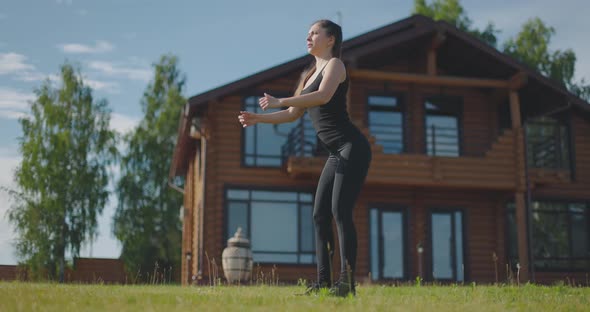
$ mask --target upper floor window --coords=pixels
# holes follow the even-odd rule
[[[570,154],[569,137],[567,127],[562,123],[552,118],[542,117],[527,123],[526,131],[527,135],[527,159],[529,167],[536,168],[570,169]]]
[[[461,99],[457,97],[438,96],[436,97],[430,97],[425,100],[425,116],[426,150],[428,155],[435,156],[459,156],[461,149],[461,139],[460,132],[461,112],[462,108]]]
[[[399,96],[384,96],[372,95],[368,97],[368,105],[369,109],[368,116],[368,121],[370,133],[376,138],[376,143],[382,146],[384,153],[397,154],[404,152],[404,125],[403,127],[404,113],[403,106]]]
[[[243,129],[243,151],[242,156],[243,162],[246,166],[263,167],[280,167],[282,163],[281,148],[286,141],[289,131],[298,124],[295,122],[276,125],[259,123],[253,126],[250,126]],[[281,110],[279,109],[270,109],[263,112],[258,103],[259,96],[249,96],[244,99],[244,106],[246,111],[257,113],[267,113]]]

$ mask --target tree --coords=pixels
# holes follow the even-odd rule
[[[111,164],[117,154],[115,144],[115,133],[109,129],[110,115],[106,100],[95,101],[92,94],[92,89],[84,84],[81,72],[66,62],[61,68],[62,86],[56,90],[47,79],[40,88],[35,90],[37,97],[31,104],[31,114],[19,120],[23,134],[19,139],[19,150],[22,155],[22,160],[15,172],[14,179],[18,189],[10,191],[14,202],[8,213],[9,221],[15,226],[17,234],[16,243],[17,254],[31,269],[33,276],[40,277],[47,273],[50,279],[54,279],[59,273],[59,280],[63,281],[65,254],[69,250],[74,257],[78,255],[82,243],[96,235],[97,223],[97,215],[101,213],[108,199],[107,187],[109,179],[107,166]]]
[[[544,75],[562,84],[572,92],[586,101],[590,100],[590,85],[587,85],[583,78],[578,84],[574,79],[576,56],[572,49],[549,51],[549,47],[552,37],[555,33],[554,28],[546,25],[540,18],[532,18],[527,21],[515,38],[508,39],[504,44],[503,51],[507,54],[515,58]]]
[[[488,22],[486,28],[482,31],[472,27],[473,22],[471,20],[466,14],[464,9],[458,0],[433,0],[432,4],[428,5],[425,0],[414,0],[414,14],[420,14],[431,18],[437,21],[442,20],[451,24],[461,30],[469,33],[480,39],[490,45],[496,48],[497,40],[496,34],[500,32],[494,25],[492,22]]]
[[[167,183],[171,159],[176,140],[178,116],[187,100],[181,95],[186,80],[178,70],[176,56],[164,55],[155,66],[155,76],[144,93],[141,104],[144,117],[136,129],[125,137],[127,151],[121,161],[121,176],[118,182],[118,191],[119,202],[114,218],[114,234],[122,243],[122,257],[129,272],[135,274],[139,272],[153,272],[155,267],[179,269],[181,252],[181,225],[179,214],[183,199],[181,194],[170,188]]]
[[[579,82],[575,82],[573,78],[575,70],[576,55],[570,48],[564,51],[558,50],[550,52],[548,48],[551,38],[555,33],[554,28],[547,26],[538,18],[532,18],[527,21],[518,35],[514,38],[508,39],[503,45],[503,52],[515,58],[544,75],[565,86],[568,90],[586,101],[590,101],[590,86],[583,77]],[[494,47],[497,47],[497,35],[500,31],[490,21],[483,31],[472,28],[472,22],[466,14],[459,0],[433,0],[432,4],[428,5],[425,0],[414,0],[414,13],[424,15],[436,20],[443,20],[454,25],[459,29],[473,35]]]

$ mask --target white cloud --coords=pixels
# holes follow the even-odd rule
[[[121,77],[133,80],[145,81],[145,82],[149,81],[152,74],[150,69],[142,68],[134,68],[116,65],[110,62],[100,61],[92,61],[88,63],[89,68],[93,69],[110,76]]]
[[[114,82],[106,82],[93,79],[91,79],[84,77],[83,80],[85,84],[89,86],[95,91],[104,91],[111,94],[118,93],[120,92],[119,88],[119,84],[118,84]]]
[[[111,94],[115,94],[120,93],[120,85],[115,82],[104,81],[90,78],[86,75],[83,74],[82,78],[85,85],[93,89],[93,91],[101,91],[106,92]],[[60,88],[63,84],[62,77],[59,75],[52,75],[48,78]]]
[[[63,52],[68,53],[88,53],[86,54],[99,53],[109,52],[114,50],[114,46],[110,42],[98,40],[94,46],[87,45],[75,43],[66,44],[62,44],[58,46]]]
[[[35,95],[32,93],[25,93],[21,91],[15,89],[0,87],[0,109],[11,109],[24,110],[28,109],[28,101],[31,101],[35,99]]]
[[[34,82],[43,80],[48,79],[52,82],[56,83],[61,81],[61,77],[57,74],[51,74],[47,75],[37,71],[33,71],[29,72],[25,72],[17,73],[16,80],[27,82]]]
[[[0,264],[16,264],[16,259],[14,253],[14,247],[12,246],[15,236],[13,228],[9,222],[6,214],[10,207],[11,202],[8,194],[4,191],[0,191]],[[0,186],[14,189],[13,174],[15,169],[20,162],[21,158],[18,154],[16,148],[0,148]]]
[[[30,70],[34,70],[34,66],[26,63],[26,56],[20,54],[9,52],[11,53],[0,53],[0,75],[4,74],[8,74],[17,73]]]
[[[26,116],[26,111],[28,111],[29,106],[28,102],[35,100],[35,95],[32,93],[26,93],[15,89],[0,87],[0,118],[15,119]]]
[[[111,115],[110,128],[120,133],[124,133],[134,129],[138,124],[139,123],[139,119],[134,117],[124,115],[116,113],[112,113]]]
[[[17,119],[27,117],[28,115],[27,113],[23,112],[8,110],[0,110],[0,118],[11,119]]]
[[[16,80],[28,82],[40,81],[48,77],[39,72],[22,72],[17,74],[17,77],[15,77]]]
[[[8,53],[0,53],[0,75],[12,75],[15,80],[30,82],[40,81],[48,78],[54,82],[57,75],[46,75],[38,71],[35,66],[26,62],[27,57],[21,54],[10,52]]]

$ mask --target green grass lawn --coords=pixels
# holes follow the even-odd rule
[[[565,286],[539,286],[535,285],[511,286],[406,286],[401,287],[383,286],[358,286],[356,297],[336,298],[323,294],[315,296],[297,296],[305,289],[301,286],[244,286],[190,287],[150,285],[141,286],[87,285],[43,283],[0,282],[0,311],[192,311],[234,311],[241,310],[290,311],[328,310],[347,311],[429,311],[433,312],[452,311],[590,311],[590,288],[581,288]]]

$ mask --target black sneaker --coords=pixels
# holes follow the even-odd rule
[[[336,283],[333,287],[331,287],[329,291],[330,295],[335,296],[342,297],[346,297],[350,294],[352,294],[352,296],[356,296],[356,292],[354,283],[343,282],[341,281]]]

